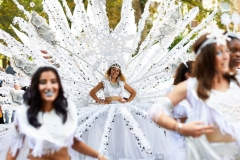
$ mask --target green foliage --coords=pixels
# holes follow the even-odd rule
[[[14,37],[19,40],[12,29],[11,28],[10,24],[11,24],[15,16],[16,17],[24,17],[26,20],[26,16],[23,13],[23,12],[19,10],[15,4],[14,4],[12,0],[3,0],[1,4],[0,5],[0,28],[4,30]],[[34,10],[38,12],[40,15],[45,16],[47,16],[42,12],[42,8],[41,1],[37,0],[33,0],[33,1],[35,4]],[[30,6],[30,2],[32,1],[26,0],[18,0],[21,5],[23,5],[26,10],[31,11],[32,9]]]
[[[116,26],[120,21],[121,16],[120,16],[121,14],[122,0],[106,0],[106,4],[107,8],[106,9],[109,20],[109,24],[110,28],[114,29]]]
[[[22,11],[19,10],[12,0],[0,0],[0,28],[4,30],[14,37],[19,40],[10,26],[15,16],[20,17],[24,17],[26,20],[26,18]],[[114,29],[119,22],[121,17],[121,13],[122,1],[124,0],[106,0],[106,4],[107,8],[106,9],[109,20],[109,26]],[[193,7],[198,6],[200,10],[200,11],[196,18],[199,22],[201,22],[203,18],[204,18],[212,12],[212,10],[208,10],[203,7],[201,2],[199,1],[201,0],[181,0],[183,4],[187,5],[189,9]],[[41,1],[42,3],[42,0],[18,0],[19,3],[24,6],[25,9],[29,11],[33,10],[33,9],[37,12],[42,16],[47,18],[47,16],[43,11]],[[220,17],[222,13],[220,12],[216,15],[215,20],[216,20],[219,27],[221,28],[225,27],[220,23]],[[67,0],[67,2],[71,11],[73,11],[75,6],[73,0]],[[171,46],[171,48],[175,46],[183,37],[183,35],[179,35],[175,40]],[[143,10],[147,0],[139,0],[139,1],[141,8],[139,9]],[[151,7],[150,10],[151,15],[152,15],[156,12],[156,8]],[[147,30],[151,30],[150,29],[152,25],[150,21],[150,19],[146,27]],[[30,2],[32,1],[35,3],[35,7],[33,8],[30,7]],[[88,0],[83,0],[85,7],[86,9],[87,7]],[[228,2],[232,5],[232,4],[231,0],[218,0]]]

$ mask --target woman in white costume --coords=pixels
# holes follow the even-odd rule
[[[182,160],[187,160],[186,151],[185,137],[182,135],[174,131],[170,131],[168,135],[167,134],[168,138],[170,144],[171,142],[169,149],[169,154],[167,158],[165,159],[170,160],[177,160],[175,159]],[[189,61],[185,63],[187,64],[182,63],[179,65],[174,76],[174,80],[173,84],[168,93],[178,84],[188,79],[191,75],[193,63],[193,61]],[[189,103],[186,101],[188,100],[183,100],[174,108],[171,114],[171,118],[172,117],[176,120],[184,124],[188,116],[187,114],[190,108]]]
[[[153,104],[151,103],[139,103],[135,101],[132,101],[136,95],[136,91],[132,87],[128,85],[121,71],[120,65],[116,64],[112,64],[108,69],[103,80],[94,87],[89,93],[92,98],[96,101],[97,105],[89,105],[88,110],[95,107],[99,108],[97,112],[107,108],[107,110],[98,117],[94,123],[85,123],[91,126],[88,130],[82,137],[83,140],[93,148],[97,149],[111,160],[119,160],[117,159],[126,160],[148,160],[156,158],[163,159],[164,155],[163,154],[166,147],[166,138],[162,129],[158,127],[147,118],[147,108]],[[96,95],[102,88],[104,93],[104,98]],[[129,96],[126,96],[125,91],[129,92]],[[152,129],[152,133],[148,131]]]
[[[156,123],[165,128],[176,131],[183,135],[187,136],[187,152],[188,160],[220,160],[225,159],[230,160],[240,160],[240,148],[238,144],[240,141],[240,99],[239,95],[240,91],[239,85],[234,75],[229,75],[229,51],[226,45],[226,36],[218,32],[208,35],[204,35],[197,40],[193,47],[194,52],[197,54],[196,60],[194,66],[193,75],[196,78],[190,78],[185,82],[179,84],[156,105],[149,110],[149,115]],[[187,100],[192,108],[191,114],[188,115],[188,123],[184,124],[175,120],[167,115],[177,104],[184,99]]]
[[[112,64],[107,71],[105,76],[106,78],[102,80],[99,84],[90,91],[90,96],[98,103],[108,104],[117,102],[121,103],[130,102],[133,100],[136,95],[136,91],[131,87],[127,84],[124,76],[121,72],[121,68],[120,65],[116,64]],[[99,99],[96,95],[96,94],[100,89],[104,89],[105,100]],[[130,97],[126,99],[124,99],[123,95],[124,89],[128,91],[130,93]]]
[[[24,160],[28,159],[33,160],[44,160],[48,159],[63,160],[70,160],[69,150],[73,149],[83,154],[102,160],[106,160],[106,158],[98,152],[88,146],[79,139],[75,137],[78,122],[75,105],[69,100],[65,98],[59,75],[55,69],[50,67],[41,67],[33,75],[30,88],[24,93],[24,105],[19,106],[14,123],[15,125],[12,134],[12,140],[10,148],[7,154],[7,160],[19,159]],[[22,148],[25,140],[27,141],[27,147],[29,150],[28,156],[19,154],[20,149]]]

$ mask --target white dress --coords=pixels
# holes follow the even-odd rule
[[[168,146],[166,144],[166,137],[162,128],[160,128],[147,118],[147,110],[152,104],[148,103],[144,103],[140,104],[136,102],[126,103],[123,104],[116,101],[114,101],[108,105],[96,104],[98,105],[91,105],[87,107],[81,107],[79,110],[79,125],[78,132],[80,137],[89,145],[100,152],[107,156],[109,160],[152,160],[156,159],[163,160],[164,158],[164,153]],[[104,79],[102,82],[104,86],[104,93],[105,97],[116,96],[123,96],[124,88],[124,82],[120,81],[117,88],[113,87],[107,79]],[[80,157],[80,159],[92,159],[89,157]]]
[[[236,139],[236,142],[226,143],[212,143],[208,142],[205,135],[198,138],[194,138],[188,137],[187,139],[188,159],[191,160],[240,160],[240,148],[239,144],[240,140],[240,89],[236,82],[232,81],[231,80],[229,88],[227,91],[223,92],[215,90],[211,90],[210,94],[210,98],[205,102],[198,98],[196,91],[197,83],[197,78],[190,78],[187,83],[188,83],[187,94],[187,99],[192,108],[191,112],[188,116],[188,122],[195,121],[202,121],[206,124],[213,124],[217,125],[220,130],[222,134],[229,134]]]
[[[53,153],[61,148],[66,147],[71,151],[71,145],[72,147],[74,137],[76,133],[77,125],[77,117],[75,104],[68,100],[67,115],[68,116],[66,121],[63,125],[61,117],[60,118],[56,113],[54,109],[52,111],[44,113],[40,111],[37,116],[39,121],[42,125],[38,128],[33,127],[28,121],[26,111],[27,113],[28,106],[24,105],[20,106],[19,107],[16,113],[15,119],[11,130],[8,136],[4,137],[5,146],[0,147],[0,153],[1,157],[5,157],[8,148],[10,147],[12,155],[15,155],[18,149],[22,149],[18,156],[18,160],[27,160],[27,156],[30,148],[32,150],[31,154],[36,157],[37,156],[47,155]],[[15,126],[17,126],[17,130]]]
[[[171,149],[167,152],[169,153],[167,157],[166,156],[166,160],[186,160],[187,158],[186,150],[185,137],[182,135],[174,131],[169,131],[167,132],[169,147],[170,145],[169,149]],[[175,106],[171,115],[174,119],[177,119],[184,118],[188,117],[188,113],[190,110],[190,106],[187,100],[183,100],[176,106]],[[174,85],[173,85],[170,90],[169,92],[173,89]]]

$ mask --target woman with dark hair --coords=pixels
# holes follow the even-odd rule
[[[30,88],[23,94],[24,101],[24,105],[17,111],[15,120],[14,122],[15,126],[12,139],[12,143],[7,155],[7,160],[12,160],[18,157],[19,150],[23,147],[23,143],[26,138],[28,141],[28,146],[29,150],[28,159],[33,160],[55,159],[60,160],[70,160],[70,156],[67,150],[71,148],[79,152],[98,159],[101,160],[105,160],[106,158],[96,151],[92,149],[75,136],[78,121],[77,118],[75,105],[69,100],[65,98],[63,89],[60,78],[56,70],[50,67],[40,67],[35,73],[32,78]],[[25,159],[28,157],[22,157],[19,159]]]
[[[178,133],[173,131],[170,131],[167,135],[169,142],[168,142],[171,147],[169,147],[170,150],[168,156],[165,158],[168,160],[177,160],[175,159],[182,160],[186,160],[187,156],[186,157],[186,152],[185,137]],[[187,64],[182,63],[179,65],[174,76],[174,80],[173,85],[170,89],[172,91],[175,86],[191,77],[192,73],[192,69],[194,61],[189,61],[185,63]],[[190,107],[188,102],[186,100],[182,100],[176,107],[175,106],[171,114],[171,118],[172,117],[176,120],[184,124],[188,116],[187,113],[188,112]]]
[[[186,140],[187,148],[187,156],[189,160],[207,160],[236,159],[240,159],[240,146],[236,143],[240,143],[240,111],[239,109],[240,99],[239,95],[240,91],[239,85],[234,75],[230,74],[229,69],[229,52],[226,43],[227,37],[217,32],[211,34],[205,35],[199,38],[194,44],[193,49],[197,56],[194,64],[193,75],[194,78],[190,78],[186,81],[179,84],[158,103],[149,110],[149,117],[162,127],[176,131],[183,135],[188,136]],[[176,105],[184,99],[186,99],[189,103],[192,109],[188,116],[188,123],[182,123],[175,120],[168,115]]]
[[[193,62],[194,61],[190,61],[186,62],[186,66],[184,63],[181,63],[178,67],[174,76],[174,80],[173,85],[177,85],[177,84],[186,80],[190,77],[191,77]]]

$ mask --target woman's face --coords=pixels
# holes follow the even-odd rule
[[[54,72],[50,71],[46,71],[42,73],[39,80],[39,84],[38,88],[41,96],[41,99],[46,102],[52,102],[57,98],[59,91],[59,84],[56,76]]]
[[[120,73],[120,69],[114,67],[112,68],[111,69],[111,77],[113,78],[117,78],[118,77]]]
[[[228,43],[228,47],[230,51],[230,66],[232,67],[236,67],[240,65],[240,40],[236,39],[232,40],[232,41]]]
[[[216,59],[216,67],[218,72],[221,73],[227,73],[229,70],[229,62],[230,58],[229,51],[227,47],[228,46],[224,46],[220,45],[222,46],[216,46],[216,52],[217,50]]]

